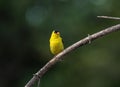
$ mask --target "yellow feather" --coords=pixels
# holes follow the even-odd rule
[[[59,53],[63,50],[64,50],[64,46],[62,40],[62,38],[60,36],[60,32],[56,31],[53,31],[50,38],[50,49],[51,53],[55,55]]]

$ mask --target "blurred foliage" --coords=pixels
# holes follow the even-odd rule
[[[60,31],[64,41],[65,47],[67,47],[77,41],[85,37],[89,34],[91,34],[113,25],[119,23],[120,21],[116,20],[100,19],[97,18],[98,15],[104,15],[120,17],[120,11],[119,13],[120,4],[119,6],[120,0],[0,0],[0,71],[0,87],[23,87],[29,81],[33,74],[39,70],[44,64],[50,60],[53,56],[49,51],[49,38],[52,30],[56,29]],[[64,61],[57,64],[50,70],[49,70],[41,80],[41,87],[120,87],[120,57],[119,59],[120,45],[119,47],[120,42],[119,35],[120,37],[120,32],[116,32],[99,39],[95,41],[88,45],[84,46],[65,56],[66,57]]]

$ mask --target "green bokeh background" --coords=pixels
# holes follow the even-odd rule
[[[118,20],[100,19],[96,17],[100,15],[104,15],[120,17],[120,0],[0,0],[0,87],[23,87],[30,79],[34,73],[35,73],[49,61],[53,56],[49,50],[49,39],[51,32],[55,29],[60,31],[64,41],[65,48],[79,40],[85,37],[89,34],[92,34],[110,26],[120,23],[120,21]],[[42,77],[41,82],[41,87],[120,87],[120,58],[119,54],[120,50],[120,32],[115,32],[95,41],[90,44],[81,47],[65,56],[64,61],[58,63],[53,67]],[[34,87],[36,87],[36,83]]]

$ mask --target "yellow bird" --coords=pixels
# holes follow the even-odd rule
[[[60,36],[60,32],[58,31],[53,30],[53,32],[52,32],[49,42],[50,40],[50,49],[51,53],[55,55],[59,53],[63,50],[64,50],[64,46],[62,40],[62,38]]]

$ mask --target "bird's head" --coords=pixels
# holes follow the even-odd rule
[[[56,38],[60,36],[60,32],[55,30],[53,30],[52,35],[55,39]]]

